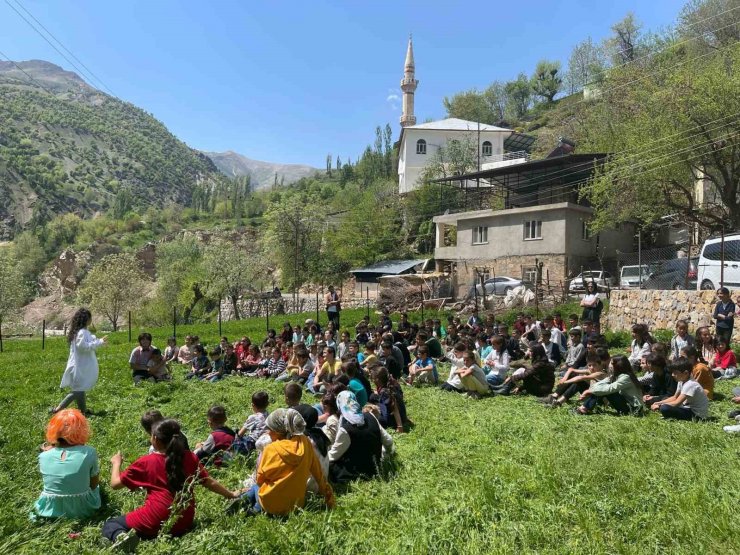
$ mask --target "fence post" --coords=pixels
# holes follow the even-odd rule
[[[269,320],[270,312],[269,299],[266,299],[266,330],[269,330]]]
[[[131,343],[132,341],[131,319],[131,311],[128,311],[128,342]]]
[[[319,293],[317,290],[316,295],[316,321],[317,327],[320,325],[319,320]]]
[[[45,320],[46,319],[42,320],[42,350],[45,350],[45,335],[46,327]]]
[[[724,287],[724,277],[725,255],[725,229],[723,224],[721,231],[721,244],[720,255],[721,261],[720,259],[721,264],[720,269],[720,288]]]
[[[173,336],[176,340],[177,335],[176,334],[176,321],[177,323],[176,316],[176,308],[177,307],[173,306]]]
[[[370,310],[369,291],[369,286],[366,286],[366,314],[369,322],[370,316]]]
[[[4,352],[3,351],[2,331],[2,316],[0,316],[0,353]]]
[[[420,285],[421,301],[421,315],[422,325],[424,321],[424,300],[423,281]]]
[[[219,339],[222,335],[222,321],[221,304],[222,300],[219,296],[218,313],[218,331]]]

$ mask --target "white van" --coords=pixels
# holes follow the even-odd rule
[[[714,237],[705,241],[698,262],[697,289],[708,290],[715,290],[720,287],[721,280],[722,238]],[[724,235],[724,274],[722,284],[729,288],[740,288],[740,233]]]
[[[640,266],[637,265],[623,266],[621,270],[619,286],[621,289],[636,288],[649,279],[650,269],[648,265],[644,264],[642,267],[642,271],[640,271]]]

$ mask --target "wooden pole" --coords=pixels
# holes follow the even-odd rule
[[[423,283],[420,284],[421,302],[421,315],[422,325],[424,322],[424,298]]]
[[[132,341],[131,319],[131,311],[128,311],[128,342],[131,343]]]
[[[496,302],[495,298],[496,294],[495,285],[495,267],[492,267],[492,275],[494,286],[493,292],[492,311],[491,311],[493,322],[494,320],[494,326],[496,333],[498,335],[498,331],[496,323],[495,312],[495,306]],[[484,295],[485,293],[485,288],[484,290]],[[484,302],[485,304],[485,299]]]
[[[0,353],[4,352],[3,351],[2,331],[2,318],[0,315]]]
[[[173,306],[173,336],[176,340],[177,335],[176,334],[176,327],[177,323],[176,316],[176,307]]]
[[[42,320],[42,350],[45,350],[45,337],[46,325],[45,320],[46,319]]]
[[[316,295],[316,323],[318,327],[319,325],[319,293],[317,290]]]
[[[366,312],[368,320],[369,322],[370,316],[370,310],[369,291],[369,286],[366,286]]]
[[[222,335],[222,320],[221,303],[222,299],[220,298],[219,297],[218,312],[218,331],[219,339]]]

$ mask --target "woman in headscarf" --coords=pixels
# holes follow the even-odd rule
[[[304,434],[306,427],[306,422],[299,412],[294,409],[278,408],[269,415],[266,423],[272,442],[264,448],[257,471],[256,484],[242,496],[247,499],[250,509],[255,512],[264,512],[275,515],[287,515],[296,508],[303,507],[305,502],[306,486],[309,475],[313,477],[318,486],[318,492],[323,495],[328,508],[333,508],[335,504],[333,490],[325,478],[311,442]]]
[[[384,448],[387,453],[392,453],[394,448],[393,439],[380,425],[374,415],[363,412],[354,394],[350,391],[343,391],[337,395],[337,404],[341,414],[336,439],[329,452],[330,474],[332,481],[338,483],[345,483],[360,478],[371,478],[377,475]]]
[[[314,453],[319,461],[324,479],[328,479],[328,471],[329,467],[328,454],[328,449],[330,445],[328,438],[320,428],[316,427],[318,420],[318,412],[313,406],[306,404],[300,404],[296,408],[303,418],[306,424],[306,428],[304,433],[311,443],[314,449]],[[307,491],[318,494],[319,493],[318,484],[312,476],[308,476]]]

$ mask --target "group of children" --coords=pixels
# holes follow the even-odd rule
[[[192,528],[195,510],[194,485],[199,484],[230,500],[227,510],[284,515],[304,505],[307,493],[319,494],[330,509],[336,503],[331,485],[376,475],[384,455],[394,452],[393,440],[386,428],[402,433],[414,424],[407,417],[402,386],[433,385],[474,398],[528,393],[553,409],[577,399],[576,414],[588,414],[608,406],[620,414],[642,414],[652,409],[668,419],[697,420],[707,419],[716,379],[731,379],[738,374],[727,331],[734,313],[723,306],[716,340],[708,327],[700,327],[692,337],[685,321],[679,321],[670,343],[655,342],[644,324],[633,325],[631,347],[624,353],[610,353],[594,322],[570,315],[568,327],[558,313],[538,321],[521,313],[511,328],[489,316],[483,321],[476,310],[465,320],[450,315],[445,325],[439,320],[427,320],[419,326],[409,323],[406,313],[395,327],[386,311],[376,326],[365,319],[356,326],[354,340],[348,331],[322,330],[311,320],[300,330],[286,323],[280,335],[272,331],[259,346],[245,337],[233,345],[225,338],[207,353],[197,337],[189,336],[180,348],[172,337],[164,353],[153,347],[150,334],[142,333],[129,359],[135,382],[169,380],[179,364],[187,379],[215,381],[229,375],[273,379],[283,385],[286,407],[269,412],[269,393],[259,390],[251,396],[251,412],[238,430],[228,427],[225,407],[213,405],[206,414],[210,435],[191,449],[179,422],[149,410],[140,420],[149,438],[149,452],[124,469],[120,452],[111,458],[110,488],[144,489],[147,494],[143,507],[104,522],[102,535],[116,545],[130,548],[141,538],[152,538],[163,532],[181,536]],[[100,469],[95,449],[87,445],[90,433],[88,422],[79,410],[56,410],[47,428],[47,440],[38,459],[45,488],[32,510],[32,518],[88,517],[102,507],[99,482]],[[209,475],[208,467],[219,467],[235,456],[257,454],[254,472],[236,490],[229,490]],[[439,363],[451,366],[447,379],[440,383]],[[302,403],[304,394],[314,395],[314,403]],[[733,402],[740,404],[740,388],[735,388]],[[729,432],[740,432],[740,425],[724,427]],[[729,415],[740,420],[740,410]]]

